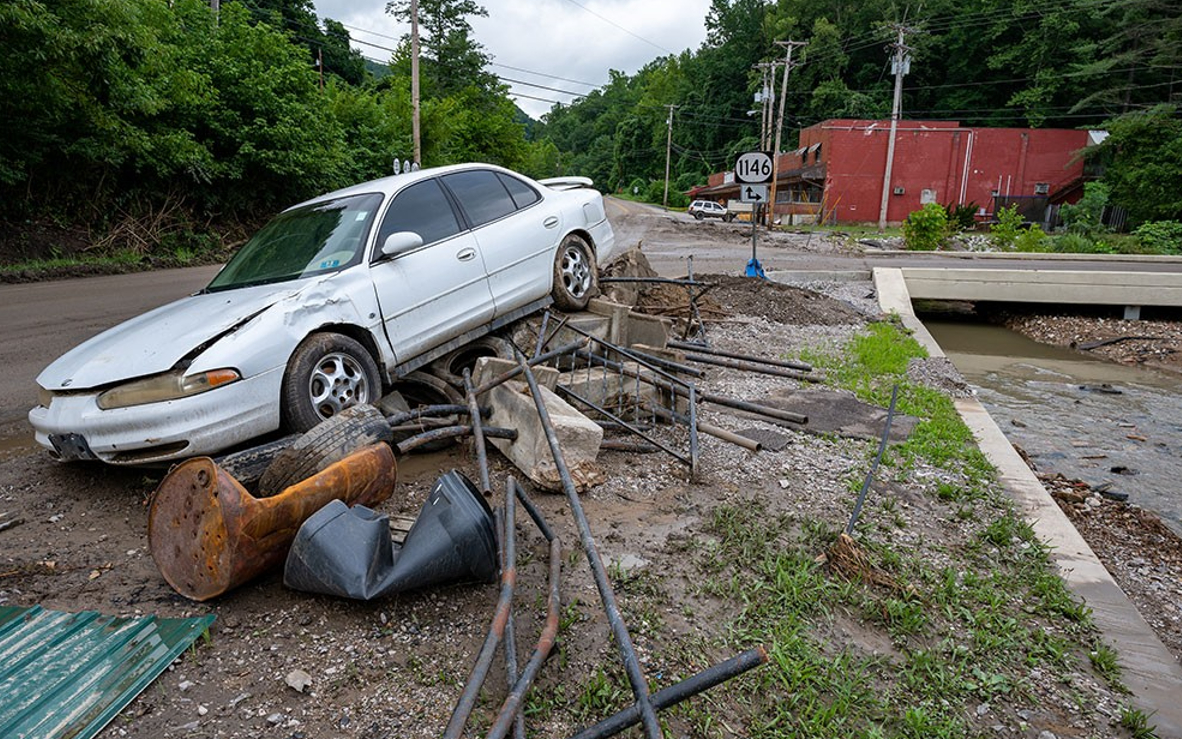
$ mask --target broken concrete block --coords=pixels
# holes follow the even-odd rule
[[[494,445],[537,485],[550,491],[562,491],[562,483],[534,402],[524,382],[510,381],[488,392],[487,398],[492,410],[489,425],[517,429],[517,440],[490,439]],[[563,456],[576,488],[582,491],[602,482],[602,474],[595,463],[604,432],[600,427],[543,385],[540,389],[543,402],[551,419]]]
[[[623,343],[628,345],[641,344],[663,349],[667,346],[668,336],[672,321],[666,318],[633,313],[627,316],[626,324],[622,333]]]
[[[587,312],[608,318],[610,322],[608,334],[604,338],[608,341],[615,344],[621,344],[630,311],[630,306],[609,301],[602,298],[594,298],[588,303]]]
[[[472,377],[474,387],[478,387],[484,383],[512,369],[516,369],[520,366],[517,361],[495,357],[480,357],[476,362]],[[559,373],[557,369],[547,366],[536,366],[531,368],[539,384],[554,391],[558,381]],[[524,380],[519,374],[518,379]]]

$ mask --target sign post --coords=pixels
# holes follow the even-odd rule
[[[752,203],[752,256],[746,267],[745,275],[749,277],[767,278],[757,257],[757,224],[761,208],[768,200],[768,189],[767,184],[771,179],[773,171],[773,158],[769,152],[756,151],[741,154],[736,161],[735,170],[735,178],[739,185],[739,198],[741,202]]]

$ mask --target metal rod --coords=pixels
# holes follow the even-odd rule
[[[653,355],[649,353],[633,349],[634,353],[648,362],[665,369],[698,378],[704,377],[705,372],[697,368],[686,365],[678,362]]]
[[[899,386],[896,384],[893,388],[882,435],[877,454],[865,479],[854,508],[845,529],[845,534],[851,534],[859,516],[871,484],[886,448],[895,410]]]
[[[724,351],[692,343],[671,340],[666,343],[671,348],[678,349],[708,355],[717,356],[766,364],[805,371],[813,371],[813,366],[803,362],[773,359]]]
[[[809,375],[801,371],[789,369],[782,369],[755,362],[703,355],[686,352],[685,356],[687,361],[729,368],[810,382],[820,382],[821,378],[813,375]]]
[[[470,370],[465,367],[462,374],[463,383],[469,408],[480,476],[481,486],[481,491],[487,496],[491,495],[491,488],[486,447],[482,424],[476,396],[473,389]]]
[[[534,358],[540,355],[543,349],[543,338],[546,334],[546,330],[551,316],[550,312],[546,310],[543,315],[542,321],[539,327],[538,333],[535,342]]]
[[[688,408],[689,414],[688,422],[690,441],[690,448],[691,468],[690,475],[691,481],[696,480],[699,457],[699,446],[698,431],[696,386],[692,382],[689,386]],[[671,399],[671,404],[676,408],[676,396]]]
[[[444,739],[459,739],[475,705],[481,688],[487,676],[498,645],[502,638],[511,612],[511,607],[516,581],[516,553],[514,528],[511,524],[506,529],[500,594],[492,621],[481,649],[443,735]],[[506,494],[504,499],[503,520],[510,523],[515,517],[515,496]]]
[[[676,684],[659,691],[652,696],[652,703],[659,710],[665,709],[727,681],[767,662],[768,656],[764,647],[760,646],[704,670]],[[618,733],[640,722],[640,708],[634,705],[574,735],[571,739],[602,739]]]
[[[645,734],[648,739],[662,739],[662,733],[648,693],[647,681],[640,666],[629,632],[625,624],[580,500],[535,377],[524,356],[518,351],[518,362],[525,376],[572,513],[575,519],[581,542],[589,563],[614,638],[634,696]]]
[[[434,441],[465,436],[473,432],[473,427],[469,425],[457,425],[428,431],[409,438],[395,445],[396,450],[401,454],[405,454],[419,447]],[[483,427],[483,433],[486,438],[501,438],[513,440],[517,439],[517,430],[499,427]]]
[[[745,411],[777,420],[800,424],[807,423],[807,416],[789,411],[763,406],[728,397],[698,392],[697,399],[705,402]],[[648,376],[624,365],[595,355],[590,355],[597,361],[622,373],[642,380],[654,386],[683,397],[688,397],[687,391],[671,383],[665,382],[657,378]]]
[[[564,315],[548,336],[543,340],[540,346],[543,348],[551,342],[566,325],[570,319],[570,316]],[[549,311],[547,311],[545,315],[549,315]]]
[[[698,420],[695,427],[701,432],[734,444],[754,452],[761,451],[762,446],[759,442],[717,426]],[[689,424],[689,418],[661,406],[655,404],[651,406],[653,411],[659,416]]]
[[[692,466],[692,460],[687,458],[646,434],[638,428],[612,413],[606,409],[583,397],[568,388],[559,386],[558,390],[561,394],[570,398],[605,416],[623,428],[674,457],[688,466]]]
[[[535,357],[528,362],[529,366],[544,363],[561,355],[570,353],[586,345],[586,340],[581,339],[569,343]],[[475,388],[474,393],[479,396],[521,374],[521,368],[514,368],[492,378],[483,383]]]
[[[421,406],[412,410],[391,415],[386,420],[393,427],[424,418],[461,414],[467,415],[471,410],[468,405],[448,404],[434,405]],[[480,413],[487,418],[490,412],[489,408],[483,408]]]
[[[691,279],[682,279],[651,277],[600,277],[597,282],[602,283],[639,283],[670,284],[697,287],[695,286],[701,286],[712,285],[713,283],[702,282]]]
[[[573,331],[588,339],[592,340],[618,354],[644,365],[656,374],[661,376],[667,381],[678,385],[685,386],[685,382],[679,378],[654,366],[631,350],[596,337],[580,328],[572,325],[568,327]]]
[[[487,739],[500,739],[505,736],[511,723],[521,727],[521,705],[536,676],[556,643],[561,605],[560,591],[561,565],[561,542],[552,532],[542,516],[517,483],[511,478],[507,495],[517,496],[549,542],[549,581],[546,621],[530,656],[520,675],[510,682],[511,688],[503,703],[496,719],[487,735]],[[510,646],[506,639],[506,650]]]

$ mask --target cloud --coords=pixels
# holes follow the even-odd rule
[[[542,73],[535,75],[494,65],[490,70],[503,77],[583,95],[594,88],[568,80],[603,85],[611,68],[631,75],[657,57],[690,49],[695,51],[705,38],[704,20],[710,0],[683,0],[677,4],[639,0],[570,0],[484,0],[489,17],[471,19],[475,40],[484,46],[496,64]],[[385,0],[316,0],[317,13],[346,23],[353,38],[393,48],[397,41],[356,30],[363,29],[398,38],[410,30],[385,12]],[[572,101],[573,95],[511,82],[513,92],[565,103]],[[536,118],[549,110],[552,104],[517,96],[518,106]],[[355,45],[365,56],[384,61],[390,53],[364,44]]]

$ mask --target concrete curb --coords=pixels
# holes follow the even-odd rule
[[[935,251],[931,252],[888,249],[864,251],[863,257],[875,256],[894,257],[912,257],[921,256],[938,260],[986,260],[1051,261],[1102,262],[1114,263],[1125,262],[1139,263],[1182,264],[1182,256],[1168,255],[1095,254],[1032,253],[1022,252],[951,252]]]
[[[998,470],[1001,482],[1010,493],[1040,538],[1051,547],[1051,557],[1071,590],[1084,599],[1092,610],[1095,624],[1119,652],[1123,681],[1132,693],[1131,702],[1146,713],[1152,713],[1150,724],[1156,724],[1158,737],[1182,739],[1182,666],[1165,647],[1034,474],[1020,457],[982,405],[974,398],[955,400],[957,409],[977,440],[981,450]],[[898,314],[904,324],[932,356],[944,356],[943,351],[913,311],[902,270],[894,268],[875,268],[874,279],[880,305],[885,312]]]

